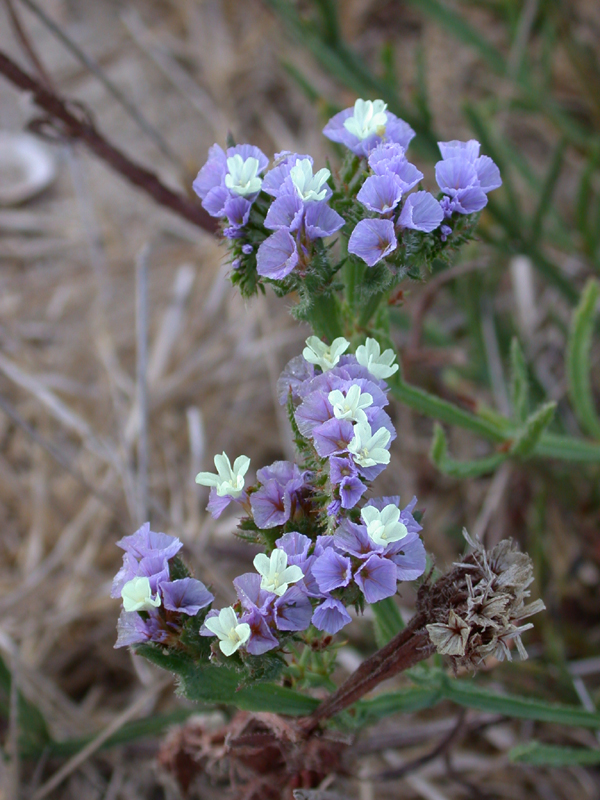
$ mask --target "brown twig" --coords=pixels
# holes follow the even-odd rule
[[[23,91],[31,92],[35,103],[46,112],[47,119],[40,121],[59,128],[62,135],[70,139],[81,141],[100,158],[131,183],[144,191],[157,202],[202,229],[214,234],[217,229],[216,222],[196,203],[164,185],[155,174],[130,159],[103,136],[88,117],[76,115],[73,104],[66,101],[45,87],[38,81],[22,70],[10,57],[0,50],[0,73],[14,85]]]
[[[10,20],[16,36],[20,42],[23,49],[27,54],[42,81],[49,90],[54,90],[53,82],[43,64],[33,45],[14,5],[13,0],[4,0]]]

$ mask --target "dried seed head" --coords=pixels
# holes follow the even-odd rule
[[[419,593],[419,609],[431,621],[425,625],[431,640],[440,654],[450,656],[455,667],[477,668],[487,656],[493,656],[499,660],[512,659],[510,641],[514,642],[521,659],[527,659],[527,654],[521,640],[521,634],[534,626],[530,623],[523,625],[521,621],[546,608],[540,599],[526,605],[530,592],[528,588],[533,580],[533,563],[527,554],[519,552],[513,540],[504,540],[489,551],[463,531],[465,538],[474,550],[434,585],[424,583]]]

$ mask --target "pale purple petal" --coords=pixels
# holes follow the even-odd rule
[[[289,503],[285,503],[284,492],[284,488],[275,480],[269,480],[255,492],[251,494],[250,500],[254,521],[259,528],[266,529],[285,524],[289,518],[290,514],[290,508]]]
[[[354,429],[352,423],[348,420],[343,420],[332,418],[314,429],[313,433],[315,449],[321,457],[325,457],[346,451],[349,443],[354,437]]]
[[[227,171],[226,160],[226,155],[222,149],[218,144],[214,144],[209,150],[208,160],[200,170],[192,185],[194,190],[203,201],[210,191],[223,183],[224,177]]]
[[[458,190],[478,186],[479,182],[475,168],[472,162],[463,157],[453,157],[436,163],[435,170],[436,180],[441,190],[453,198]]]
[[[363,564],[355,574],[355,580],[361,589],[368,603],[374,603],[391,596],[395,595],[397,581],[395,565],[390,561],[377,555],[371,555]]]
[[[224,185],[220,185],[210,190],[202,202],[202,205],[207,212],[212,216],[217,218],[225,216],[225,207],[228,201],[231,197],[231,193]]]
[[[260,246],[257,253],[257,271],[259,275],[276,280],[281,280],[291,273],[298,262],[299,258],[295,240],[286,229],[280,229],[265,240]]]
[[[284,189],[284,184],[290,173],[292,167],[300,160],[308,159],[312,165],[313,161],[312,156],[286,152],[275,155],[275,162],[279,162],[264,176],[262,187],[263,191],[272,196],[277,197]]]
[[[324,593],[328,593],[337,588],[348,586],[352,578],[352,565],[350,559],[339,554],[332,548],[328,548],[324,554],[318,557],[312,566],[312,573],[316,580],[320,590]]]
[[[295,357],[288,362],[280,376],[277,382],[277,392],[279,401],[281,405],[286,405],[291,391],[292,401],[299,402],[306,392],[306,388],[315,375],[314,365],[310,364],[301,355]]]
[[[166,609],[173,611],[178,611],[194,617],[200,609],[204,608],[214,600],[214,597],[201,581],[189,577],[172,581],[162,583],[160,588],[163,598],[163,604]]]
[[[304,220],[306,235],[308,239],[312,241],[319,238],[325,238],[332,235],[343,227],[344,223],[344,218],[335,211],[324,201],[320,202],[314,202],[307,205]]]
[[[263,225],[270,230],[277,230],[283,228],[289,231],[295,231],[301,226],[304,209],[304,205],[297,193],[280,195],[273,202],[269,208]]]
[[[369,267],[373,266],[396,249],[397,243],[393,221],[386,219],[366,219],[360,221],[353,230],[348,243],[348,251],[364,260]]]
[[[261,588],[262,577],[257,573],[245,573],[233,580],[233,584],[243,608],[247,610],[251,610],[255,608],[259,609],[264,616],[268,616],[271,612],[271,608],[276,595]]]
[[[333,417],[333,409],[325,392],[321,391],[315,391],[305,397],[303,401],[295,412],[295,419],[299,429],[303,436],[311,437],[315,428]]]
[[[478,212],[484,208],[488,201],[487,195],[480,187],[471,187],[458,190],[455,195],[452,202],[453,210],[463,214],[469,214]]]
[[[288,555],[288,564],[301,566],[308,556],[308,551],[312,542],[310,538],[296,531],[287,533],[275,541],[277,548],[282,550]]]
[[[390,175],[374,175],[367,178],[357,195],[357,200],[363,205],[371,211],[382,214],[393,210],[398,204],[402,196],[402,190],[398,182]]]
[[[440,203],[429,192],[422,191],[409,195],[403,207],[398,221],[403,227],[417,230],[425,232],[431,232],[442,223],[444,216]]]
[[[155,532],[150,529],[150,523],[144,523],[134,534],[124,537],[115,544],[119,547],[136,558],[140,558],[150,555],[160,555],[168,560],[174,557],[179,551],[183,547],[183,543],[176,537],[160,532]]]
[[[405,148],[396,143],[390,142],[384,142],[371,152],[368,159],[368,164],[376,175],[384,175],[390,172],[390,164],[394,164],[402,162],[405,158]]]
[[[249,219],[252,203],[244,197],[237,195],[228,199],[224,206],[223,210],[231,226],[235,228],[240,228],[246,225]]]
[[[312,619],[312,623],[317,629],[333,635],[340,631],[344,626],[351,622],[351,617],[341,602],[333,598],[327,598],[322,604],[315,609]]]
[[[412,140],[417,134],[408,123],[386,110],[388,121],[386,125],[386,129],[385,140],[400,145],[406,150]]]
[[[409,533],[409,535],[398,541],[389,544],[386,548],[385,554],[387,558],[396,565],[397,574],[397,579],[402,581],[415,580],[423,574],[426,566],[426,552],[423,544],[417,533]]]
[[[374,553],[383,553],[384,549],[381,545],[376,545],[369,536],[367,532],[366,526],[353,523],[348,520],[344,520],[333,536],[333,540],[336,547],[340,550],[362,559],[366,559]]]
[[[124,585],[138,575],[138,571],[139,565],[137,559],[133,557],[130,553],[126,552],[123,558],[123,562],[122,566],[114,578],[112,584],[110,596],[113,598],[121,598],[121,591]]]
[[[168,582],[170,578],[168,562],[164,556],[160,555],[150,555],[141,559],[138,566],[138,576],[147,577],[149,580],[151,590],[153,594],[156,594],[162,582]]]
[[[480,144],[475,140],[470,140],[466,142],[457,140],[452,140],[447,142],[438,142],[439,149],[444,160],[455,157],[460,157],[465,158],[469,161],[473,162],[479,156]]]
[[[256,609],[252,609],[241,616],[240,622],[250,625],[251,634],[249,639],[244,646],[248,653],[257,656],[275,648],[279,645],[277,638],[273,635],[264,616]]]
[[[341,506],[345,509],[353,508],[367,490],[367,486],[357,477],[344,477],[339,486],[339,491],[341,502]]]
[[[293,585],[284,594],[275,601],[274,608],[275,623],[278,629],[284,631],[301,631],[307,629],[310,624],[313,612],[312,605],[305,592],[301,589],[299,585]]]
[[[487,193],[500,187],[502,183],[499,169],[493,160],[487,156],[481,156],[474,161],[475,168],[481,189]]]
[[[236,499],[229,495],[221,496],[218,495],[215,487],[211,487],[209,494],[209,501],[207,505],[206,510],[211,514],[214,519],[218,519],[226,508]]]
[[[160,643],[165,641],[167,637],[167,632],[160,628],[160,623],[155,617],[151,616],[145,621],[137,612],[128,612],[122,611],[117,624],[117,640],[114,646],[116,648],[133,645],[147,641],[151,641]]]

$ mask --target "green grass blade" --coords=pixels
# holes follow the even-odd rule
[[[497,713],[507,716],[557,724],[590,728],[600,728],[600,713],[586,711],[580,707],[556,704],[543,700],[533,699],[507,694],[493,692],[468,681],[448,679],[442,683],[442,693],[445,699],[452,701],[461,706],[491,713]]]
[[[600,283],[590,278],[582,294],[581,300],[573,316],[567,350],[567,357],[566,362],[569,396],[579,423],[584,431],[596,439],[600,439],[600,420],[595,409],[590,377],[590,353],[596,307],[600,293]]]
[[[386,644],[398,633],[405,627],[400,611],[393,597],[389,597],[376,603],[371,606],[375,617],[375,633],[377,646],[381,648]]]
[[[524,423],[529,414],[529,381],[525,359],[518,340],[515,336],[511,342],[510,361],[511,359],[511,404],[515,421],[519,424]]]
[[[551,401],[544,404],[534,412],[530,416],[525,422],[512,444],[510,451],[511,455],[517,456],[523,458],[527,458],[531,456],[539,443],[542,436],[546,429],[551,423],[556,411],[557,402]]]
[[[411,687],[411,688],[389,693],[381,694],[373,699],[360,701],[353,707],[356,711],[358,719],[363,724],[368,724],[389,716],[399,713],[413,713],[437,705],[442,699],[441,691],[435,688]]]
[[[459,461],[448,456],[446,435],[441,425],[435,422],[434,435],[430,452],[430,458],[437,468],[443,473],[452,477],[465,479],[484,475],[494,471],[506,460],[507,455],[502,453],[475,460],[465,461]]]
[[[531,741],[515,747],[509,751],[509,759],[513,762],[537,766],[561,767],[574,766],[591,766],[600,764],[600,750],[545,744],[535,741]]]
[[[44,716],[34,703],[29,700],[19,690],[18,698],[19,752],[25,756],[33,750],[38,753],[45,748],[52,740]],[[8,720],[9,714],[12,679],[11,673],[4,661],[0,657],[0,717]]]
[[[541,237],[544,222],[548,214],[552,207],[552,201],[554,194],[562,168],[566,146],[566,142],[563,138],[557,146],[544,181],[539,194],[538,204],[533,216],[531,226],[531,241],[534,245],[538,243]]]

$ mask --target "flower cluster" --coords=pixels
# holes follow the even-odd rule
[[[147,522],[135,533],[120,540],[117,545],[124,550],[123,563],[112,584],[111,596],[115,598],[122,597],[123,609],[118,624],[118,636],[116,647],[138,644],[148,641],[167,644],[178,639],[187,618],[194,617],[213,602],[214,597],[202,582],[191,577],[178,557],[183,544],[178,538],[152,530]]]
[[[349,237],[348,252],[370,267],[384,260],[396,275],[399,267],[407,267],[415,251],[415,232],[421,236],[420,244],[428,250],[435,246],[440,253],[454,230],[461,215],[474,215],[486,205],[488,192],[502,185],[498,169],[489,157],[479,155],[479,142],[438,142],[442,158],[436,166],[436,177],[441,193],[437,196],[418,188],[424,176],[405,156],[415,133],[408,124],[391,113],[383,101],[357,100],[353,106],[335,115],[322,130],[327,138],[348,148],[349,155],[339,173],[332,174],[328,168],[315,169],[312,157],[286,151],[276,155],[269,171],[267,157],[258,148],[248,144],[231,147],[225,152],[215,143],[193,186],[207,212],[224,220],[223,233],[230,241],[235,280],[241,281],[240,269],[253,291],[262,280],[280,283],[293,273],[299,279],[328,263],[329,253],[322,241],[341,230]],[[329,280],[343,261],[328,265],[323,275]]]
[[[247,515],[240,525],[245,537],[267,545],[270,553],[257,555],[254,561],[256,572],[242,575],[233,582],[239,599],[235,606],[209,612],[200,633],[218,638],[220,651],[228,656],[239,650],[258,656],[281,645],[287,636],[306,630],[310,626],[333,635],[352,620],[347,607],[354,606],[358,609],[396,594],[397,582],[419,578],[425,567],[425,553],[419,534],[421,527],[413,514],[417,498],[401,510],[399,496],[370,499],[359,510],[358,505],[372,483],[390,461],[389,446],[396,435],[392,421],[384,409],[388,405],[386,380],[398,370],[391,349],[382,353],[377,340],[369,339],[352,354],[346,353],[351,344],[341,336],[328,345],[314,336],[308,338],[303,354],[289,362],[279,381],[280,400],[287,405],[294,422],[300,464],[280,460],[257,471],[257,484],[246,488],[244,478],[249,462],[241,455],[232,468],[225,454],[214,458],[218,473],[199,473],[196,482],[212,488],[208,509],[217,517],[227,502],[238,501]]]

